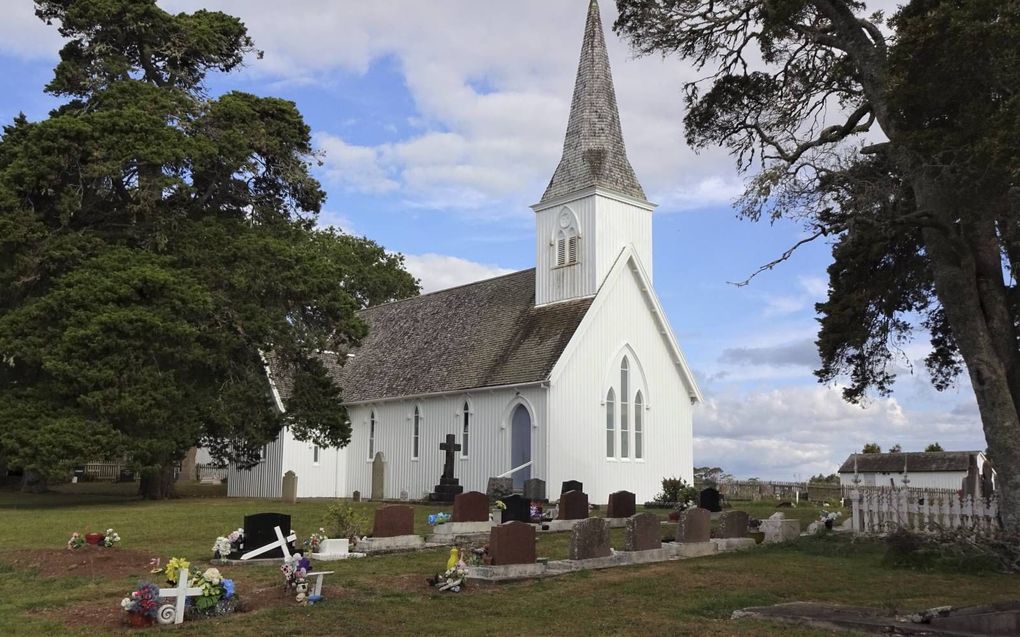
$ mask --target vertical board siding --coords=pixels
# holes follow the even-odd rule
[[[903,473],[863,472],[859,474],[862,486],[888,487],[892,486],[901,487],[906,486],[919,489],[947,489],[958,490],[962,488],[963,480],[967,477],[968,473],[964,471],[924,472],[908,472],[909,484],[903,484]],[[853,486],[854,473],[840,473],[840,485]],[[894,484],[889,484],[891,479]]]
[[[250,469],[240,469],[232,462],[228,468],[228,497],[257,498],[278,498],[282,497],[283,453],[287,433],[285,429],[280,434],[277,439],[266,446],[266,452],[264,460]]]
[[[307,498],[334,498],[346,495],[346,474],[344,466],[346,455],[346,448],[321,448],[319,452],[319,463],[314,463],[313,443],[297,441],[287,429],[284,443],[283,460],[283,472],[294,471],[298,479],[298,497]]]
[[[575,335],[568,359],[559,362],[550,391],[548,436],[552,451],[548,475],[551,496],[563,480],[581,480],[592,502],[606,503],[611,492],[625,489],[635,493],[639,502],[650,500],[659,492],[662,477],[675,476],[693,483],[693,444],[690,390],[686,385],[641,290],[642,283],[629,266],[605,284],[584,326]],[[643,371],[644,421],[644,460],[610,460],[606,458],[606,416],[604,402],[610,377],[618,393],[619,353],[628,345],[637,357],[631,360],[632,395],[640,378],[634,371],[637,361]],[[619,451],[619,420],[617,416],[617,455]]]

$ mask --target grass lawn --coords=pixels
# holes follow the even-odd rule
[[[447,550],[374,557],[329,564],[337,573],[325,581],[337,588],[325,603],[312,607],[280,605],[218,619],[187,623],[178,630],[185,634],[219,635],[390,634],[561,634],[822,635],[831,633],[748,620],[730,621],[730,612],[743,607],[790,601],[827,601],[908,611],[943,604],[964,605],[1016,598],[1016,577],[984,573],[902,571],[882,566],[882,545],[829,536],[737,554],[573,574],[550,579],[468,589],[460,594],[438,594],[424,586],[424,577],[444,566]],[[78,608],[114,607],[146,572],[145,562],[129,577],[90,577],[86,574],[57,573],[45,578],[26,555],[44,555],[42,549],[61,549],[72,530],[115,528],[123,538],[120,549],[159,557],[185,556],[204,569],[214,537],[240,525],[244,514],[269,510],[291,514],[299,535],[318,528],[329,501],[306,501],[295,505],[223,498],[217,488],[190,488],[188,497],[168,502],[142,502],[130,495],[130,485],[113,489],[84,484],[55,493],[28,496],[0,490],[0,635],[95,635],[117,630],[75,623]],[[250,588],[271,589],[280,582],[276,566],[223,567],[223,573]],[[568,534],[547,534],[539,537],[539,556],[565,557]],[[754,517],[766,517],[776,510],[767,503],[739,503]],[[426,532],[426,514],[443,508],[416,506],[417,530]],[[802,507],[784,510],[785,514],[814,520],[818,507]]]

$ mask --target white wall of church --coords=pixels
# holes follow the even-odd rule
[[[369,416],[374,409],[376,420],[374,451],[382,452],[386,460],[385,498],[396,499],[405,491],[411,499],[424,497],[439,482],[445,457],[439,446],[447,434],[456,434],[458,443],[462,444],[462,410],[465,399],[470,405],[470,419],[468,457],[457,454],[454,471],[465,491],[485,491],[489,477],[510,470],[510,419],[513,408],[520,403],[525,404],[533,416],[531,445],[533,477],[545,477],[547,450],[544,436],[546,417],[546,390],[537,384],[518,388],[473,391],[412,400],[385,401],[369,405],[356,405],[349,408],[353,434],[347,453],[346,497],[357,489],[366,498],[372,493],[372,463],[369,454]],[[413,457],[413,415],[415,404],[421,410],[418,459]]]
[[[574,479],[582,482],[591,502],[606,503],[610,493],[620,490],[633,491],[640,502],[652,499],[660,489],[661,479],[666,476],[677,476],[693,483],[691,389],[685,383],[641,289],[642,283],[630,267],[625,267],[607,280],[565,354],[555,368],[551,379],[548,434],[551,451],[548,476],[551,497],[562,481]],[[606,439],[606,394],[610,384],[614,385],[619,410],[619,363],[624,351],[629,352],[632,384],[630,402],[641,386],[645,402],[643,459],[634,459],[633,415],[630,419],[630,458],[607,458]],[[615,455],[620,456],[619,420],[617,416]]]
[[[229,497],[261,498],[279,498],[282,494],[282,476],[284,472],[282,468],[284,444],[284,435],[282,432],[278,438],[264,447],[261,462],[250,469],[239,469],[233,462],[228,466],[227,479],[227,489]]]
[[[332,448],[319,448],[317,455],[315,445],[309,442],[297,441],[288,430],[284,432],[285,440],[283,451],[282,469],[284,473],[289,470],[294,471],[298,478],[298,497],[307,498],[327,497],[332,498],[347,496],[345,466],[348,449]]]

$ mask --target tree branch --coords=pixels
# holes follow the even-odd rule
[[[750,284],[751,281],[761,273],[772,270],[776,266],[792,257],[795,251],[802,246],[828,234],[828,230],[823,228],[818,230],[812,235],[797,242],[792,246],[783,252],[781,256],[760,267],[753,273],[743,281],[735,282],[726,282],[737,287],[744,287]]]

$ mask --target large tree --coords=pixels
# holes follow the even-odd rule
[[[152,498],[171,494],[173,468],[189,447],[205,443],[222,459],[249,465],[284,426],[321,446],[346,445],[351,434],[340,392],[321,361],[321,352],[356,344],[367,330],[356,314],[364,306],[416,294],[418,284],[403,268],[402,257],[389,254],[373,241],[315,227],[325,194],[309,172],[314,158],[309,129],[292,102],[234,92],[210,98],[203,82],[209,72],[230,72],[254,49],[243,24],[232,16],[206,11],[171,16],[150,0],[37,0],[36,15],[57,27],[67,41],[47,91],[66,100],[44,120],[30,123],[23,115],[4,127],[0,143],[0,423],[0,454],[12,465],[45,475],[61,474],[71,465],[102,457],[124,457],[143,470],[142,492]],[[266,374],[267,358],[293,376],[293,393],[285,416],[274,410]]]
[[[966,368],[976,397],[989,450],[997,468],[1003,521],[1009,528],[1020,529],[1020,292],[1017,285],[1020,247],[1020,0],[910,0],[890,19],[854,0],[617,0],[621,15],[615,26],[640,53],[679,54],[693,63],[707,78],[686,86],[688,142],[697,148],[720,143],[737,155],[739,169],[754,173],[740,205],[742,214],[750,219],[788,217],[804,221],[811,238],[828,237],[834,245],[827,302],[819,304],[821,381],[847,377],[846,399],[859,402],[869,389],[889,393],[901,344],[918,328],[930,334],[931,350],[926,362],[935,386],[943,390]]]

